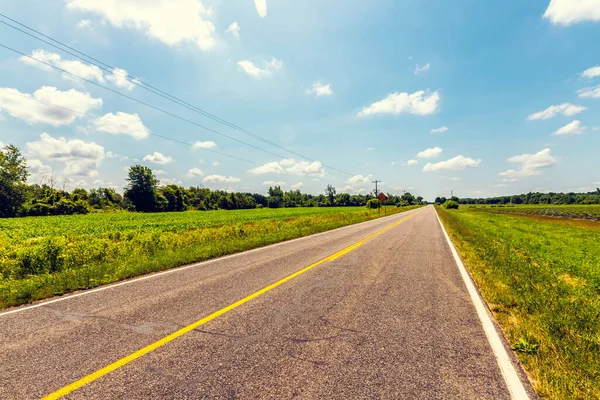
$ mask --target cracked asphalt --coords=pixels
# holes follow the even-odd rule
[[[71,399],[145,399],[154,398],[187,399],[209,398],[228,399],[369,399],[509,399],[509,393],[432,207],[427,207],[206,263],[76,297],[0,316],[0,399],[37,399],[57,390],[303,268],[353,244],[411,214],[416,215],[336,259],[324,263],[65,396]]]

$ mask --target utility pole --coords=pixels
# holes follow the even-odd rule
[[[372,181],[372,183],[375,183],[375,197],[379,196],[378,195],[378,189],[377,184],[382,181],[378,180],[374,180],[376,181]]]

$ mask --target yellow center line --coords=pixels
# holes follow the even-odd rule
[[[42,400],[58,399],[92,382],[161,347],[183,335],[248,302],[267,292],[312,269],[319,265],[328,261],[332,261],[359,247],[367,241],[399,225],[422,211],[420,210],[369,236],[343,249],[288,276],[233,303],[181,329],[106,366],[50,394],[42,398]]]

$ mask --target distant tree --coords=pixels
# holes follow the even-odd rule
[[[0,216],[4,217],[15,216],[23,206],[27,199],[28,189],[26,181],[29,174],[27,168],[26,160],[16,146],[11,145],[7,145],[0,150]]]
[[[269,196],[267,200],[267,204],[269,208],[278,208],[282,207],[283,203],[284,193],[281,189],[279,185],[274,187],[270,187],[268,191]]]
[[[453,196],[449,199],[457,203],[459,203],[460,200],[459,199],[457,196]]]
[[[435,198],[434,203],[441,204],[442,204],[442,201],[440,197],[439,196]]]
[[[417,203],[422,203],[423,201],[423,197],[421,196],[417,196],[416,199]]]
[[[401,198],[405,204],[410,205],[414,204],[415,200],[414,196],[409,192],[405,192],[401,197]]]
[[[338,194],[335,201],[336,205],[341,206],[347,206],[350,202],[350,195],[347,193],[341,193],[339,194]]]
[[[130,167],[127,180],[128,184],[125,190],[125,197],[132,203],[136,210],[145,212],[154,211],[156,208],[156,202],[158,181],[150,168],[139,165]]]
[[[375,198],[371,198],[373,199],[369,199],[366,203],[366,207],[370,209],[376,209],[380,208],[381,204],[379,200]]]
[[[172,184],[161,188],[160,191],[167,201],[166,211],[184,211],[187,207],[187,196],[186,192],[184,188],[177,185]]]
[[[325,194],[328,198],[330,207],[331,206],[335,205],[334,204],[336,193],[336,189],[330,184],[328,184],[325,191]]]

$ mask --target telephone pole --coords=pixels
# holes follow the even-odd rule
[[[382,181],[378,180],[374,180],[376,181],[372,181],[372,183],[375,183],[375,197],[379,196],[378,195],[378,189],[377,184]]]

